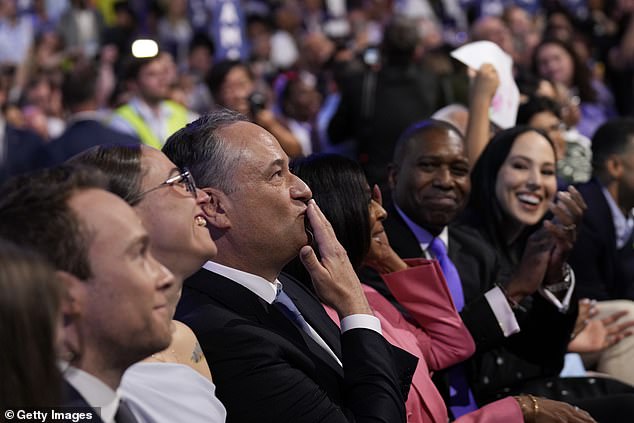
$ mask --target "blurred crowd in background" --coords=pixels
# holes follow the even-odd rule
[[[21,152],[11,158],[10,147],[5,147],[3,176],[65,160],[46,146],[63,136],[78,112],[95,112],[100,123],[133,136],[145,143],[159,147],[173,131],[162,114],[173,112],[188,120],[222,106],[241,112],[274,134],[291,157],[332,150],[359,159],[372,182],[383,182],[382,161],[391,155],[396,136],[409,124],[428,117],[445,106],[469,105],[469,75],[466,67],[450,57],[449,52],[468,41],[491,40],[513,58],[515,76],[524,100],[536,95],[550,97],[554,104],[555,126],[571,147],[560,169],[571,183],[590,178],[589,159],[574,161],[587,154],[592,133],[606,118],[634,113],[632,68],[634,63],[634,0],[304,0],[169,0],[2,0],[0,11],[0,104],[6,128],[30,131],[19,135]],[[151,67],[139,66],[132,54],[132,44],[139,39],[154,39],[160,47]],[[150,107],[157,122],[150,122],[143,130],[121,107],[136,99]],[[408,24],[387,34],[385,25],[396,15],[407,18]],[[142,124],[153,118],[140,115]]]

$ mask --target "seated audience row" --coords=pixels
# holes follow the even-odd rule
[[[556,151],[549,137],[526,126],[500,132],[484,149],[471,174],[462,134],[450,124],[425,120],[402,134],[388,174],[394,202],[387,217],[378,187],[370,188],[356,163],[329,155],[297,163],[292,174],[288,158],[273,135],[234,112],[221,111],[198,119],[170,136],[162,153],[148,146],[98,146],[72,159],[69,164],[12,179],[0,189],[0,236],[23,247],[33,248],[54,266],[59,284],[64,288],[62,341],[64,362],[61,403],[99,407],[103,421],[202,421],[416,421],[443,422],[450,415],[462,421],[536,421],[607,422],[630,411],[633,388],[610,379],[569,381],[557,378],[577,317],[576,301],[571,301],[576,278],[566,262],[582,224],[585,202],[575,188],[556,194]],[[364,263],[382,274],[364,272],[375,289],[360,283],[354,269]],[[470,186],[475,190],[462,223],[452,225],[469,199]],[[476,411],[477,407],[512,392],[518,396],[497,401]],[[281,271],[292,260],[295,278]],[[28,212],[31,217],[27,230],[18,223]],[[436,260],[403,261],[422,255]],[[583,394],[589,384],[596,385],[592,395]],[[432,385],[429,371],[438,372]]]

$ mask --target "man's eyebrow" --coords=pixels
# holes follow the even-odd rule
[[[447,160],[446,156],[442,154],[427,154],[423,155],[415,156],[414,159],[415,161],[430,160]],[[460,156],[458,157],[452,157],[451,156],[450,161],[454,162],[457,161],[468,161],[468,159],[464,156]]]
[[[277,166],[284,167],[286,162],[283,158],[279,158],[269,163],[269,165],[264,169],[267,170],[268,170]]]
[[[143,234],[133,238],[129,243],[125,250],[125,254],[132,254],[136,251],[134,250],[140,245],[142,248],[146,248],[150,246],[149,245],[150,239],[148,234]]]

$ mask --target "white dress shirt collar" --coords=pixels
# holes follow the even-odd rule
[[[394,203],[395,209],[416,238],[422,250],[426,256],[426,258],[432,258],[428,249],[429,245],[435,237],[428,231],[417,224],[402,211],[396,203]],[[441,239],[448,252],[448,228],[446,225],[437,237]]]
[[[278,289],[282,288],[281,282],[277,279],[272,283],[259,276],[235,269],[208,260],[203,266],[204,269],[216,273],[229,279],[249,290],[269,304],[273,303],[277,296]],[[350,315],[343,319],[341,325],[348,318],[346,330],[360,327],[371,329],[381,334],[380,323],[376,317],[372,316],[365,316],[371,318],[369,324],[364,315]],[[308,335],[319,345],[341,366],[343,366],[340,360],[329,346],[310,324],[306,322]],[[361,319],[353,320],[357,316],[361,316]],[[352,322],[349,321],[352,317]]]
[[[449,240],[448,235],[448,228],[446,225],[441,232],[436,238],[439,238],[444,244],[447,251],[449,250],[449,246],[448,244]],[[430,242],[424,243],[421,242],[421,246],[427,254],[431,254],[428,250],[431,240]]]
[[[203,266],[204,269],[218,274],[232,280],[255,294],[269,304],[271,304],[276,299],[278,287],[282,285],[277,278],[273,284],[262,277],[236,269],[228,267],[212,261],[207,261]]]

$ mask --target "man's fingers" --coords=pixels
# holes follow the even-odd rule
[[[307,213],[313,232],[314,238],[322,257],[330,253],[332,243],[337,241],[332,226],[323,213],[319,208],[314,200],[311,199],[308,203]]]
[[[319,261],[312,247],[307,245],[303,247],[300,251],[299,256],[302,263],[311,276],[313,282],[317,276],[318,278],[320,273],[324,272],[324,268]]]
[[[316,202],[312,199],[308,201],[307,208],[307,214],[310,220],[312,225],[324,225],[327,223],[329,224],[325,216],[318,206]]]

